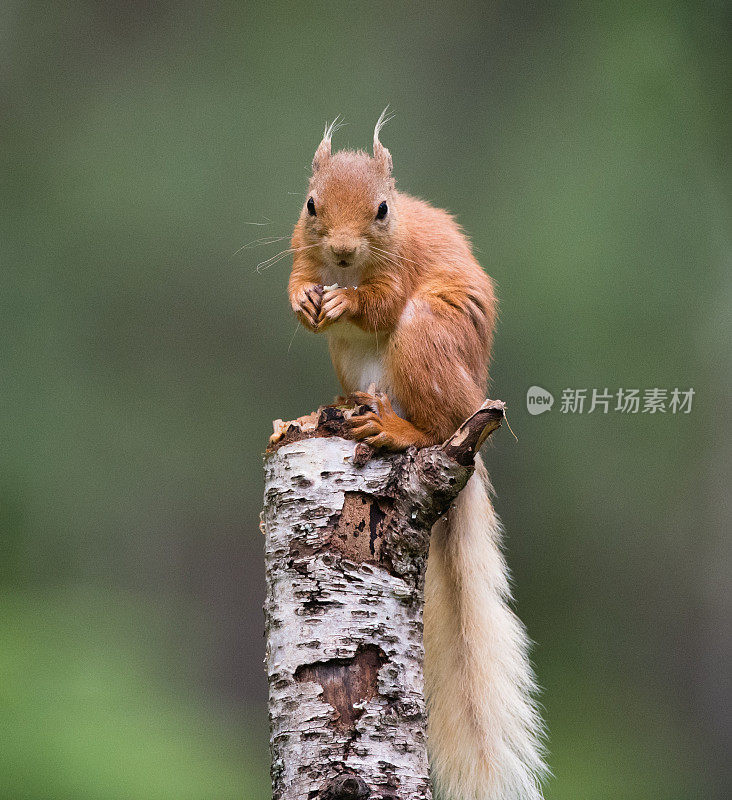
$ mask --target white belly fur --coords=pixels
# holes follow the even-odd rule
[[[382,333],[377,337],[375,333],[368,333],[349,322],[344,321],[336,323],[327,330],[331,355],[334,365],[342,377],[345,391],[368,391],[373,384],[380,391],[388,395],[397,414],[401,414],[398,403],[389,384],[385,368],[385,359],[388,347],[388,334]]]

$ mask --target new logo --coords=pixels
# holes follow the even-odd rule
[[[551,393],[539,386],[532,386],[527,390],[526,402],[528,412],[532,415],[538,415],[551,409],[555,400]]]

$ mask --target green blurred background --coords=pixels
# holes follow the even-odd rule
[[[326,120],[341,112],[349,123],[333,144],[366,147],[379,111],[389,102],[398,115],[383,132],[401,188],[452,210],[471,235],[483,265],[497,281],[501,307],[490,395],[506,400],[517,442],[504,427],[486,453],[504,520],[519,613],[529,627],[550,735],[549,800],[679,800],[730,796],[728,467],[730,256],[728,7],[722,2],[251,3],[137,2],[3,3],[0,12],[0,158],[2,165],[0,336],[0,797],[9,800],[218,800],[269,796],[262,620],[261,457],[274,417],[292,418],[337,393],[323,341],[297,328],[285,298],[289,260],[258,274],[255,266],[281,246],[238,249],[261,236],[287,236],[300,210],[312,154]],[[676,387],[696,389],[692,414],[560,414],[562,388]],[[547,415],[528,416],[524,396],[533,383],[552,391],[558,401]]]

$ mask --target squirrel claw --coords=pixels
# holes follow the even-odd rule
[[[370,392],[354,392],[349,395],[348,400],[356,405],[355,411],[347,421],[351,437],[357,440],[369,443],[371,439],[383,433],[383,422],[382,418],[383,404],[374,387],[370,386]]]
[[[351,437],[357,440],[364,440],[368,437],[377,435],[383,431],[383,427],[380,419],[378,415],[370,411],[363,414],[358,414],[353,416],[347,420],[347,425],[350,429],[350,433]]]
[[[321,303],[318,319],[320,330],[327,328],[343,316],[349,314],[353,309],[353,299],[352,290],[345,287],[339,287],[325,291]]]
[[[303,326],[314,332],[318,332],[318,320],[321,309],[323,290],[322,286],[316,285],[311,285],[303,287],[292,302],[292,307]]]
[[[348,398],[359,407],[346,423],[350,429],[350,436],[355,439],[366,443],[375,449],[400,450],[406,446],[402,432],[402,428],[413,428],[410,424],[400,418],[393,409],[387,395],[376,390],[372,385],[369,392],[354,392]]]
[[[365,406],[375,413],[383,413],[384,409],[384,401],[388,402],[388,398],[383,394],[376,391],[372,384],[369,392],[356,391],[348,395],[348,400],[358,406]],[[391,410],[391,404],[387,407]]]
[[[351,438],[367,443],[375,449],[394,451],[402,451],[411,446],[421,447],[430,443],[428,437],[411,423],[399,416],[394,410],[388,396],[371,386],[368,392],[355,392],[349,395],[349,400],[357,405],[357,409],[347,421]]]

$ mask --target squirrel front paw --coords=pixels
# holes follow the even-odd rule
[[[340,287],[325,289],[319,315],[319,330],[323,330],[331,325],[345,314],[353,314],[357,309],[356,288]]]
[[[319,318],[324,291],[322,285],[314,284],[308,284],[293,294],[291,305],[293,310],[304,327],[313,332],[318,332]]]

